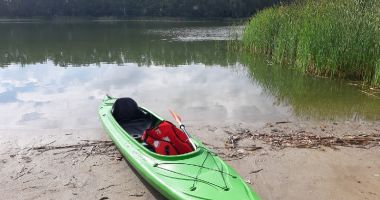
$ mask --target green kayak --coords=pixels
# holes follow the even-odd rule
[[[220,158],[215,154],[209,150],[200,142],[188,135],[190,141],[193,146],[191,151],[186,153],[175,155],[165,155],[155,152],[154,147],[157,141],[151,146],[142,138],[148,128],[152,130],[165,120],[147,109],[142,107],[137,107],[133,100],[126,98],[126,103],[116,104],[119,99],[117,99],[106,96],[103,100],[99,108],[99,115],[104,128],[117,147],[124,157],[148,183],[164,196],[169,199],[178,200],[185,199],[246,200],[259,199],[258,197],[238,174]],[[126,120],[122,120],[123,116]]]

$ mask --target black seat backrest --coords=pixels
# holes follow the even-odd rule
[[[113,106],[113,115],[117,122],[118,121],[120,123],[128,122],[129,121],[140,118],[144,116],[144,114],[139,108],[137,104],[133,99],[129,98],[120,98],[116,100]]]

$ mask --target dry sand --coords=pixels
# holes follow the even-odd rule
[[[374,147],[369,149],[345,147],[339,147],[339,151],[325,147],[314,149],[287,148],[283,149],[274,148],[260,141],[256,141],[246,138],[239,141],[235,149],[226,149],[225,144],[226,138],[232,133],[239,133],[243,128],[260,132],[275,133],[282,132],[292,133],[301,130],[323,135],[334,135],[379,133],[380,123],[351,122],[347,123],[336,123],[295,122],[262,126],[245,124],[192,126],[187,127],[194,135],[224,158],[228,163],[234,167],[243,178],[247,180],[262,199],[300,200],[341,199],[349,200],[366,199],[380,200],[380,147]],[[62,130],[15,130],[0,130],[0,191],[3,199],[140,199],[164,199],[160,194],[146,184],[120,155],[102,129]],[[70,148],[53,149],[48,150],[35,147],[45,146],[60,147],[75,145]],[[263,147],[255,151],[244,150],[248,146]]]

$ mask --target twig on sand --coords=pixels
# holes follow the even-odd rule
[[[138,197],[142,197],[145,193],[146,192],[142,191],[138,193],[131,194],[128,196]]]
[[[16,177],[12,179],[15,180],[16,180],[29,173],[34,169],[35,165],[30,168],[29,169],[24,166],[21,170],[22,171],[18,172]]]
[[[257,173],[263,170],[264,169],[258,169],[260,170],[255,170],[250,172],[249,174],[252,174]]]
[[[50,145],[56,142],[56,140],[53,141],[46,144],[44,145],[46,146]]]
[[[277,124],[275,125],[282,124],[291,123],[291,121],[279,121],[274,123]]]
[[[94,141],[85,143],[71,145],[55,146],[51,146],[47,145],[35,147],[31,148],[31,150],[36,150],[40,152],[43,152],[53,150],[66,149],[75,148],[79,149],[85,147],[101,146],[103,147],[112,146],[114,145],[112,141]]]
[[[48,151],[65,150],[61,152],[55,152],[53,153],[54,155],[71,152],[75,152],[79,154],[86,154],[82,161],[85,161],[89,156],[94,155],[106,155],[114,157],[118,157],[120,154],[117,150],[113,142],[111,141],[103,141],[99,140],[95,141],[85,140],[84,142],[76,144],[70,145],[64,145],[54,146],[46,145],[35,147],[28,149],[29,150],[37,151],[41,153],[43,153]],[[80,150],[84,149],[87,151],[82,151]]]
[[[92,146],[90,152],[88,153],[87,154],[85,158],[82,160],[84,161],[91,155],[93,151],[95,146]]]
[[[116,185],[112,184],[111,185],[98,189],[98,191],[101,191],[112,187]]]

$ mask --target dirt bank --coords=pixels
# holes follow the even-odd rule
[[[316,199],[379,199],[380,177],[380,147],[374,143],[361,145],[307,146],[297,147],[290,145],[279,146],[270,139],[252,137],[256,134],[276,135],[301,134],[312,134],[321,137],[331,136],[342,139],[344,135],[377,135],[380,131],[380,123],[351,122],[349,123],[279,122],[260,126],[247,124],[191,126],[187,127],[198,138],[231,164],[263,199]],[[21,130],[0,130],[0,186],[0,191],[3,199],[161,199],[160,195],[147,185],[121,156],[109,140],[103,130],[99,129],[65,130]],[[231,137],[242,136],[231,144]]]

